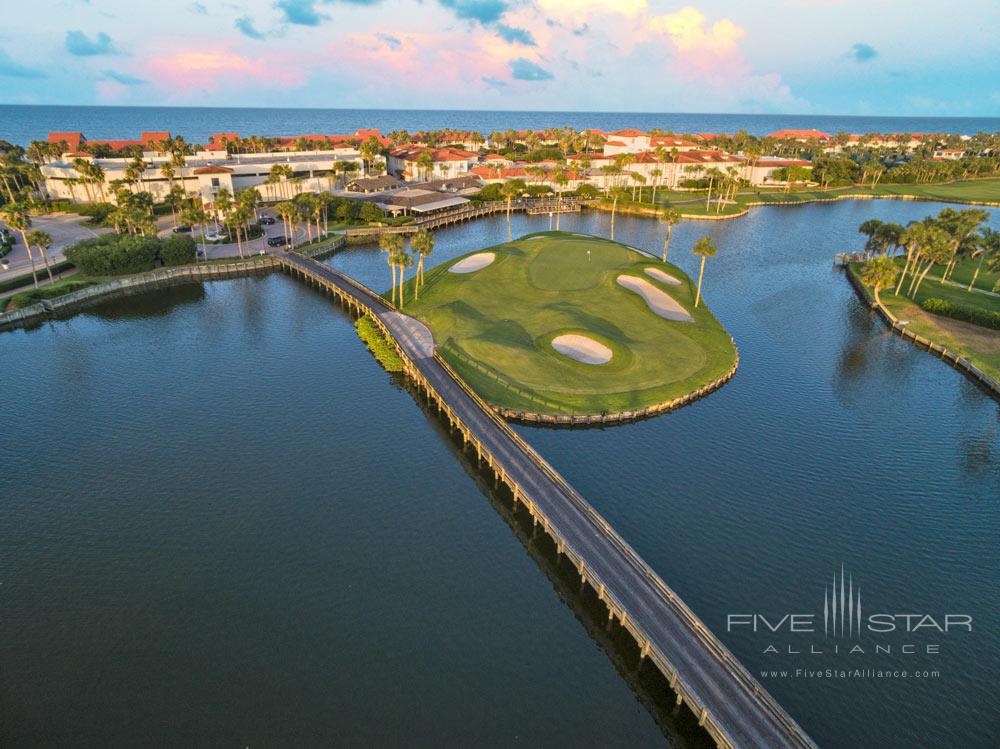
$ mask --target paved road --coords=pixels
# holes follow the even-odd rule
[[[82,239],[111,231],[109,228],[90,227],[83,224],[86,218],[73,214],[54,214],[50,215],[32,217],[32,228],[47,232],[53,237],[53,245],[46,251],[51,265],[64,260],[63,250],[70,245]],[[13,231],[17,242],[5,259],[9,264],[9,269],[4,270],[0,266],[0,281],[30,273],[31,265],[20,234]],[[33,249],[37,270],[44,276],[44,268],[37,250]]]
[[[439,363],[428,346],[429,329],[408,316],[388,310],[380,296],[351,283],[349,279],[328,266],[294,254],[284,254],[284,261],[339,286],[376,312],[409,358],[499,465],[549,520],[550,532],[585,562],[590,574],[600,580],[647,637],[655,654],[671,663],[681,683],[693,695],[733,746],[775,749],[815,746],[763,689],[665,584],[617,535],[586,501],[527,445],[517,439],[507,425],[479,405]]]

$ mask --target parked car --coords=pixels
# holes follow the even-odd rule
[[[172,229],[173,233],[191,233],[193,227],[186,225],[179,225]]]
[[[213,231],[205,233],[205,240],[211,242],[222,242],[228,240],[228,235]]]
[[[274,225],[276,222],[274,218],[270,216],[265,216],[261,215],[259,219],[259,225]]]
[[[271,247],[281,247],[286,245],[287,241],[286,237],[282,236],[269,237],[266,244]]]
[[[7,228],[3,227],[4,228],[0,228],[0,245],[6,245],[13,246],[16,242],[16,238],[14,234]]]

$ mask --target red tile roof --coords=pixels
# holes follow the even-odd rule
[[[234,170],[230,168],[214,165],[208,165],[210,166],[200,167],[193,170],[192,174],[196,175],[217,174],[231,174]]]
[[[645,136],[647,134],[640,130],[634,129],[625,129],[623,130],[615,131],[612,135],[623,137],[628,137],[632,138]]]
[[[83,136],[81,132],[50,132],[48,135],[48,143],[57,143],[65,141],[71,150],[78,150]]]
[[[697,144],[686,139],[673,136],[654,136],[650,142],[650,146],[660,146],[670,148],[696,148]]]
[[[416,161],[422,153],[429,152],[433,162],[457,161],[464,161],[478,158],[477,154],[460,149],[448,147],[437,148],[414,144],[407,144],[391,150],[389,155],[408,161]]]
[[[807,140],[811,139],[824,140],[828,140],[832,137],[830,134],[814,129],[783,129],[770,134],[768,137],[776,139],[786,139]]]
[[[625,143],[621,141],[608,141],[607,140],[606,145],[618,147],[626,147]]]

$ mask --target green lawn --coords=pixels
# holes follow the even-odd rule
[[[812,188],[794,189],[788,192],[778,188],[746,190],[737,193],[733,202],[725,204],[719,212],[714,200],[706,210],[704,201],[705,191],[694,192],[662,190],[657,190],[656,201],[657,206],[675,205],[683,214],[694,216],[715,215],[728,216],[744,212],[753,203],[788,204],[835,198],[842,195],[909,196],[922,199],[961,202],[1000,202],[1000,179],[980,179],[941,184],[880,184],[875,189],[850,186],[825,189]],[[651,188],[644,188],[641,194],[645,201],[638,204],[651,208]],[[631,202],[618,205],[627,210]]]
[[[657,404],[685,394],[720,377],[732,367],[736,353],[728,333],[704,305],[694,310],[694,289],[691,280],[680,270],[618,243],[596,237],[562,232],[541,232],[484,250],[497,253],[493,264],[468,274],[449,273],[454,260],[428,271],[418,302],[413,300],[413,278],[407,282],[405,311],[430,326],[442,356],[488,401],[506,408],[556,414],[589,414],[627,410]],[[616,283],[620,274],[642,277],[671,296],[695,317],[692,323],[668,320],[654,314],[641,297]],[[553,337],[569,333],[586,335],[609,347],[614,354],[606,365],[583,364],[559,353],[550,345]],[[642,272],[647,267],[658,267],[682,282],[678,286],[655,281]]]
[[[959,304],[978,307],[992,311],[1000,311],[1000,298],[942,284],[928,275],[921,287],[915,301],[903,295],[896,296],[892,289],[881,291],[880,298],[883,303],[900,321],[907,321],[907,327],[916,333],[966,358],[993,378],[1000,380],[1000,331],[929,313],[918,306],[926,299],[936,297]],[[849,271],[859,275],[862,268],[857,264],[853,264]],[[908,279],[902,291],[908,286]]]

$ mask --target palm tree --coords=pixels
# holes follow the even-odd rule
[[[31,219],[27,208],[20,203],[12,202],[0,208],[0,218],[12,229],[20,233],[26,249],[31,264],[34,287],[38,287],[38,283],[35,263],[27,233],[31,225]]]
[[[506,211],[508,234],[508,241],[511,241],[511,212],[513,199],[521,194],[526,188],[524,181],[519,179],[513,179],[504,183],[501,189],[501,194],[506,200],[507,204]]]
[[[915,261],[918,256],[923,224],[912,222],[902,233],[899,239],[901,246],[905,247],[907,251],[906,258],[903,269],[893,294],[899,296],[901,288],[906,277],[911,268],[911,264]]]
[[[276,211],[282,219],[285,231],[285,235],[289,245],[289,249],[294,248],[294,236],[296,224],[301,220],[301,213],[297,205],[290,201],[284,201],[279,203],[275,207]]]
[[[627,190],[620,188],[615,188],[612,190],[613,202],[611,215],[610,232],[610,239],[614,241],[615,219],[617,204],[620,198],[627,198],[628,196]]]
[[[988,261],[989,267],[993,268],[996,264],[1000,263],[1000,230],[995,230],[985,227],[980,230],[980,235],[978,241],[978,248],[975,253],[980,256],[980,260],[967,289],[967,291],[971,292],[985,261]]]
[[[413,266],[413,257],[407,252],[400,236],[400,248],[395,254],[395,262],[399,269],[399,307],[402,308],[404,303],[404,281],[405,269]]]
[[[859,226],[858,231],[868,238],[865,245],[866,256],[870,257],[874,254],[875,238],[883,222],[876,219],[869,219]]]
[[[718,251],[710,236],[699,238],[693,248],[693,253],[701,256],[701,260],[697,288],[695,304],[695,308],[699,307],[701,292],[703,275],[705,264],[707,257],[712,256]]]
[[[186,224],[201,229],[202,247],[203,258],[207,260],[207,242],[205,238],[205,228],[210,218],[208,213],[201,204],[195,204],[184,209],[181,213],[180,219]]]
[[[668,248],[672,230],[672,226],[678,223],[682,220],[681,212],[676,208],[665,208],[661,214],[661,219],[667,226],[663,249],[662,262],[666,264],[667,260]]]
[[[954,256],[954,248],[950,236],[947,231],[936,225],[928,225],[922,242],[921,251],[927,262],[919,276],[915,275],[914,280],[911,284],[910,293],[911,298],[915,299],[921,285],[931,268],[937,263],[948,264]]]
[[[400,234],[390,233],[382,233],[379,238],[379,245],[381,250],[387,253],[387,260],[392,272],[392,303],[396,304],[396,266],[395,259],[397,254],[402,250],[403,244],[403,239]]]
[[[887,255],[881,255],[866,262],[862,272],[862,280],[865,284],[873,287],[875,303],[879,306],[883,306],[879,295],[882,288],[890,285],[895,281],[898,271],[895,261]]]
[[[556,221],[556,231],[560,229],[561,203],[561,197],[563,190],[569,181],[566,173],[564,169],[560,168],[554,172],[553,179],[557,186]]]
[[[40,230],[30,230],[25,237],[26,245],[32,244],[38,248],[48,275],[50,282],[54,281],[53,275],[47,259],[46,250],[54,243],[51,235],[44,231]]]
[[[418,291],[420,286],[424,284],[424,258],[432,254],[435,242],[434,235],[424,229],[420,229],[411,239],[411,248],[418,255],[416,284],[415,287]]]
[[[431,170],[433,166],[433,161],[431,153],[428,151],[423,151],[418,157],[416,161],[416,165],[418,169],[419,178],[426,181],[427,177],[427,172]]]

